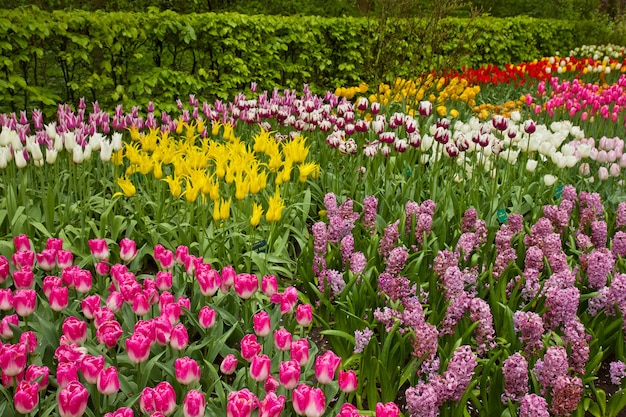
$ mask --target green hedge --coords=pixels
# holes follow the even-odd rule
[[[433,48],[426,48],[412,35],[409,21],[387,27],[386,39],[394,39],[388,44],[377,41],[382,35],[374,22],[358,18],[285,17],[213,13],[180,15],[173,12],[150,11],[145,13],[65,11],[44,12],[36,8],[22,8],[13,10],[0,10],[0,112],[36,107],[52,113],[59,102],[76,103],[80,97],[106,105],[121,103],[143,105],[152,100],[163,109],[173,105],[175,98],[186,98],[191,92],[202,98],[226,98],[246,88],[251,81],[257,81],[261,89],[301,88],[307,82],[313,91],[393,79],[397,76],[410,77],[446,62],[447,56],[462,48],[459,64],[476,66],[487,63],[499,64],[529,60],[602,39],[606,29],[590,22],[540,20],[523,17],[510,19],[480,18],[473,21],[455,18],[444,19],[437,29],[444,35]],[[459,42],[459,36],[469,25],[467,41]],[[374,58],[378,53],[381,58],[373,68]]]

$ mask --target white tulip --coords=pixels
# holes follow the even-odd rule
[[[546,186],[550,187],[556,183],[558,179],[559,178],[555,176],[550,174],[546,174],[543,179]]]
[[[12,154],[8,146],[0,146],[0,169],[5,169],[8,165],[12,158]]]
[[[534,172],[538,164],[538,161],[533,159],[529,159],[526,164],[526,170],[530,172]]]
[[[13,136],[17,136],[17,132],[11,129],[7,126],[2,126],[2,130],[0,132],[0,146],[6,146],[13,142]]]
[[[46,162],[51,165],[55,163],[58,153],[58,152],[56,149],[52,148],[53,149],[47,148],[46,151]]]
[[[93,149],[89,146],[86,146],[83,150],[83,152],[82,161],[89,160],[91,156],[92,150]]]
[[[77,145],[72,149],[72,159],[74,163],[79,164],[83,161],[83,152],[81,147]]]
[[[116,152],[123,148],[122,134],[120,132],[116,132],[112,135],[111,139],[111,143],[114,151]]]
[[[14,153],[15,163],[18,168],[21,169],[27,166],[27,162],[25,158],[24,152],[20,149],[21,150],[15,150]]]

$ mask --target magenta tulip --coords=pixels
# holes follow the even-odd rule
[[[23,234],[20,235],[13,238],[16,253],[17,252],[29,251],[32,250],[32,246],[29,239],[27,235]]]
[[[198,318],[200,326],[206,329],[210,328],[214,326],[216,322],[216,311],[208,306],[203,306],[198,314]]]
[[[294,360],[289,360],[291,361],[281,362],[279,366],[279,376],[280,382],[285,388],[290,390],[296,388],[300,379],[301,374],[301,370],[300,366],[298,362]]]
[[[222,279],[218,271],[212,269],[202,268],[196,272],[195,277],[199,284],[201,293],[205,296],[209,297],[215,294],[222,283]]]
[[[146,296],[143,292],[138,292],[134,297],[132,304],[132,309],[134,313],[138,316],[143,316],[150,312],[150,305]]]
[[[286,400],[285,396],[277,396],[275,392],[269,392],[265,397],[259,404],[259,417],[279,417],[284,409],[285,404]]]
[[[11,289],[9,288],[3,289],[5,288],[1,288],[0,291],[0,310],[4,311],[11,310],[13,307],[13,294]]]
[[[282,328],[274,331],[274,343],[276,348],[281,351],[289,351],[291,347],[292,341],[292,334],[284,328]]]
[[[278,292],[278,287],[277,280],[276,276],[272,275],[263,276],[261,283],[261,289],[264,295],[270,297]]]
[[[7,279],[10,274],[10,264],[8,260],[5,256],[0,256],[0,283],[3,283]]]
[[[36,307],[36,290],[26,289],[28,290],[16,290],[13,295],[13,306],[17,314],[21,317],[26,317],[32,314]]]
[[[63,269],[72,266],[73,262],[73,254],[71,251],[67,250],[58,250],[57,253],[57,259],[56,257],[57,266],[59,269]]]
[[[38,264],[41,269],[45,271],[51,271],[56,267],[57,250],[53,249],[44,249],[41,253],[37,253],[35,256]]]
[[[124,407],[122,407],[113,412],[107,413],[104,414],[104,417],[134,417],[134,412],[132,408]]]
[[[347,371],[339,371],[338,380],[339,387],[343,392],[348,393],[352,392],[356,390],[358,384],[356,374],[352,369]]]
[[[13,272],[13,279],[16,289],[33,289],[34,285],[34,275],[31,269],[22,269],[21,270],[17,270]]]
[[[98,376],[100,372],[104,369],[105,359],[103,355],[96,356],[86,355],[80,363],[80,370],[86,382],[93,384],[97,383]]]
[[[163,381],[155,386],[154,391],[159,401],[157,405],[158,409],[156,410],[162,412],[166,416],[171,415],[174,411],[176,407],[176,394],[171,384],[165,381]]]
[[[322,356],[317,357],[315,364],[315,371],[316,377],[318,382],[322,384],[328,384],[334,380],[334,376],[341,362],[341,358],[334,353],[334,352],[330,350],[325,352]]]
[[[26,381],[21,381],[18,385],[13,397],[15,409],[18,413],[23,414],[27,414],[33,411],[38,404],[39,400],[38,386],[37,383],[30,383]]]
[[[81,309],[85,318],[89,319],[93,319],[95,314],[100,308],[101,300],[100,296],[96,295],[92,295],[83,299],[81,303]]]
[[[235,291],[238,296],[243,299],[247,299],[251,297],[258,289],[259,285],[259,280],[257,276],[253,274],[245,273],[236,275],[234,282]]]
[[[90,248],[92,254],[96,260],[100,261],[108,259],[109,253],[108,245],[105,239],[91,239],[87,241]]]
[[[87,337],[87,322],[80,320],[74,316],[70,316],[63,321],[62,327],[62,331],[66,339],[70,343],[75,343],[81,345],[86,341]]]
[[[73,362],[63,362],[58,364],[56,371],[57,384],[62,388],[68,385],[74,381],[78,381],[78,371],[77,364]]]
[[[235,372],[236,368],[237,368],[238,362],[237,358],[232,354],[227,354],[223,359],[220,366],[220,370],[223,374],[228,375],[229,375]]]
[[[312,306],[309,304],[299,304],[296,309],[296,319],[299,325],[306,327],[310,325],[312,321]]]
[[[185,385],[189,385],[200,381],[201,372],[200,367],[196,361],[188,357],[184,357],[175,359],[174,363],[175,367],[175,375],[176,379],[180,384]]]
[[[26,367],[27,356],[26,345],[20,343],[16,344],[5,344],[0,347],[0,367],[4,375],[13,377],[23,372]]]
[[[136,243],[132,240],[127,238],[123,238],[119,243],[120,247],[120,258],[122,261],[127,263],[133,260],[137,255],[137,250]]]
[[[260,382],[264,381],[268,376],[270,372],[271,364],[271,360],[265,353],[260,355],[256,355],[252,358],[250,368],[250,374],[255,381]]]
[[[38,346],[37,337],[33,331],[26,331],[20,335],[19,342],[25,345],[27,354],[34,354]]]
[[[296,341],[292,342],[290,352],[290,358],[297,361],[301,367],[306,365],[309,360],[309,348],[308,339],[303,338]]]
[[[255,334],[260,337],[264,337],[270,334],[271,328],[270,315],[265,311],[261,311],[253,316],[253,325]]]
[[[398,417],[400,414],[400,410],[398,406],[393,402],[389,402],[385,404],[381,403],[376,403],[376,412],[375,417]]]
[[[258,343],[255,334],[246,334],[241,341],[241,355],[246,361],[251,362],[254,356],[261,352],[262,346]]]
[[[73,381],[59,391],[57,401],[58,403],[59,413],[61,417],[81,417],[84,413],[88,404],[89,396],[88,390],[78,381]]]
[[[112,366],[105,369],[101,370],[98,376],[96,385],[99,392],[104,395],[112,395],[116,393],[120,390],[120,384],[116,367]]]
[[[159,291],[169,291],[173,284],[173,276],[171,271],[158,271],[156,277],[156,284]]]
[[[18,252],[14,253],[12,257],[12,261],[16,269],[23,270],[32,270],[34,266],[35,262],[35,252],[28,250],[30,251],[26,251]]]
[[[96,338],[98,343],[105,344],[108,349],[112,348],[117,345],[118,341],[122,335],[123,331],[121,326],[119,322],[115,320],[107,320],[99,326],[96,331]]]
[[[134,333],[129,337],[125,341],[126,350],[129,359],[131,363],[136,364],[142,363],[146,361],[149,357],[151,348],[152,340],[148,338],[144,335],[140,333]]]
[[[228,394],[228,399],[226,409],[227,417],[249,417],[259,404],[258,398],[245,387],[242,391],[233,391]]]
[[[64,310],[68,306],[69,302],[69,295],[67,287],[56,287],[51,289],[49,300],[50,307],[53,311],[60,312]]]
[[[266,379],[264,383],[264,389],[266,393],[275,392],[280,386],[280,382],[275,377],[270,374]]]
[[[206,404],[205,394],[197,390],[190,390],[186,395],[183,401],[183,417],[200,417],[204,416],[205,412]]]
[[[187,330],[185,326],[181,323],[173,327],[171,334],[170,342],[170,346],[175,350],[182,351],[187,347],[189,342],[189,338]]]
[[[25,381],[32,383],[37,383],[39,390],[44,390],[47,388],[49,381],[49,368],[46,366],[39,366],[34,364],[29,366],[26,370],[25,375]]]

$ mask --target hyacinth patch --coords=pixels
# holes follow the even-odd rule
[[[97,103],[59,104],[55,115],[35,109],[0,115],[0,298],[0,411],[2,415],[123,416],[412,416],[617,416],[625,408],[624,299],[626,234],[624,70],[623,47],[582,47],[568,54],[498,67],[452,69],[384,83],[316,92],[309,89],[258,91],[255,83],[228,102],[191,96],[165,112],[150,103],[145,109],[126,103],[105,110]]]

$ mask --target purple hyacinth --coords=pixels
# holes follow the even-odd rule
[[[538,395],[534,394],[526,394],[522,399],[520,403],[519,417],[549,417],[548,405],[546,399]]]
[[[615,257],[619,256],[626,257],[626,232],[622,231],[617,231],[613,237],[612,242],[612,252]]]
[[[469,308],[470,312],[470,319],[474,322],[479,323],[475,330],[475,337],[477,346],[476,350],[479,355],[483,355],[495,347],[494,339],[495,331],[493,325],[493,317],[488,303],[482,299],[478,298],[473,298],[470,302]]]
[[[354,274],[358,275],[363,272],[367,263],[367,260],[365,256],[362,252],[354,252],[350,259],[350,271]]]
[[[342,261],[344,266],[349,262],[354,251],[354,238],[352,234],[348,234],[341,239],[340,248],[340,252],[342,257]]]
[[[615,361],[610,363],[610,367],[609,371],[611,382],[615,385],[620,385],[624,377],[626,377],[626,363],[619,361]]]
[[[616,216],[616,228],[620,229],[626,226],[626,202],[620,202],[618,206]]]
[[[545,303],[548,308],[544,315],[545,324],[547,329],[553,329],[561,324],[565,324],[577,317],[577,310],[579,305],[580,295],[580,291],[575,287],[563,288],[549,287],[545,293],[546,299]]]
[[[362,219],[365,229],[369,231],[372,235],[376,232],[376,214],[378,203],[378,198],[371,196],[369,196],[364,199],[363,204],[363,214]]]
[[[556,382],[559,377],[566,376],[568,369],[568,363],[567,352],[563,346],[550,346],[544,355],[543,360],[539,359],[535,364],[533,371],[538,381],[542,386],[542,394],[545,394],[549,388],[555,387]]]
[[[446,370],[443,375],[443,388],[439,395],[440,401],[459,401],[463,395],[470,383],[475,369],[477,365],[477,355],[472,351],[470,347],[466,345],[462,345],[456,349],[453,353]],[[437,380],[435,379],[433,383]]]
[[[568,416],[577,408],[582,396],[583,390],[582,380],[578,377],[560,376],[555,383],[552,392],[552,400],[550,408],[550,411],[557,416]]]
[[[606,286],[608,276],[613,270],[615,264],[615,260],[612,253],[608,249],[603,247],[604,248],[594,249],[590,254],[581,254],[581,263],[586,265],[589,287],[596,289]]]
[[[366,328],[362,331],[356,329],[354,333],[355,339],[355,345],[354,352],[355,354],[362,353],[369,343],[374,333],[370,328]]]
[[[504,362],[502,367],[505,383],[504,392],[502,395],[502,402],[505,403],[509,400],[516,402],[520,401],[528,392],[528,384],[529,380],[528,369],[528,364],[525,358],[519,353],[515,353],[507,358]]]
[[[463,292],[452,297],[449,302],[444,319],[441,324],[440,335],[453,334],[458,323],[468,309],[472,298],[469,294]]]
[[[544,325],[541,316],[533,312],[528,312],[518,311],[514,313],[513,320],[515,332],[521,332],[520,340],[522,343],[524,350],[529,353],[534,353],[543,348],[543,343],[542,339],[544,332]]]
[[[435,417],[439,415],[439,399],[436,389],[431,384],[420,382],[417,386],[408,388],[405,392],[406,402],[410,417]]]
[[[591,240],[594,245],[599,248],[601,247],[605,247],[606,245],[608,231],[607,230],[607,226],[606,221],[600,220],[598,221],[593,221],[591,224]]]
[[[393,275],[397,275],[401,272],[405,265],[408,259],[409,255],[408,251],[403,247],[397,247],[391,250],[386,260],[387,265],[385,271]]]
[[[384,232],[383,237],[380,242],[378,252],[385,258],[387,258],[389,254],[396,245],[399,235],[399,229],[398,231],[399,223],[399,219],[397,221],[391,224],[386,227]]]

